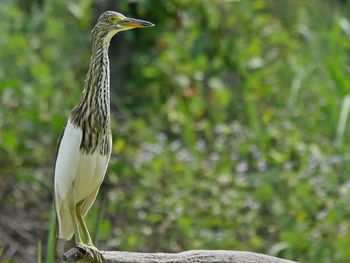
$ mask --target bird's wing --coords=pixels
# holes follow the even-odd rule
[[[57,141],[56,147],[55,160],[55,166],[56,164],[57,158],[59,149],[63,135],[64,134],[67,123],[67,121],[66,121],[62,130]]]
[[[80,158],[80,146],[82,139],[82,130],[78,127],[74,126],[68,118],[68,120],[58,147],[56,162],[55,167],[55,182],[56,206],[58,199],[65,199],[67,193],[71,190],[73,181],[74,181],[79,164]]]

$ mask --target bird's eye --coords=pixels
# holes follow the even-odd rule
[[[109,16],[108,19],[109,22],[114,23],[115,23],[117,19],[116,16]]]

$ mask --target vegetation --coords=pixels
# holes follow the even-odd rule
[[[146,19],[156,24],[155,28],[126,32],[116,36],[110,46],[113,123],[113,152],[107,176],[94,207],[88,216],[88,223],[98,246],[104,249],[144,251],[177,251],[200,248],[246,250],[264,253],[302,262],[350,262],[350,185],[349,181],[350,165],[348,119],[350,104],[349,93],[350,1],[290,0],[228,0],[118,1],[96,1],[2,0],[0,4],[0,101],[0,254],[6,262],[28,262],[37,260],[37,246],[43,251],[43,259],[52,258],[52,242],[47,242],[48,236],[53,237],[54,220],[52,214],[53,171],[56,142],[69,111],[79,100],[89,60],[89,33],[96,18],[106,8],[117,10],[130,16]]]

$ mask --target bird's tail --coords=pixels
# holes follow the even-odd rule
[[[73,223],[70,214],[69,207],[63,204],[59,205],[56,204],[56,209],[58,221],[58,238],[65,240],[70,240],[72,237],[74,233]]]

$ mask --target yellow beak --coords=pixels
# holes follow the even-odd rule
[[[144,20],[131,18],[126,18],[119,22],[119,23],[121,26],[131,28],[139,28],[150,27],[154,26],[154,24],[150,22]]]

